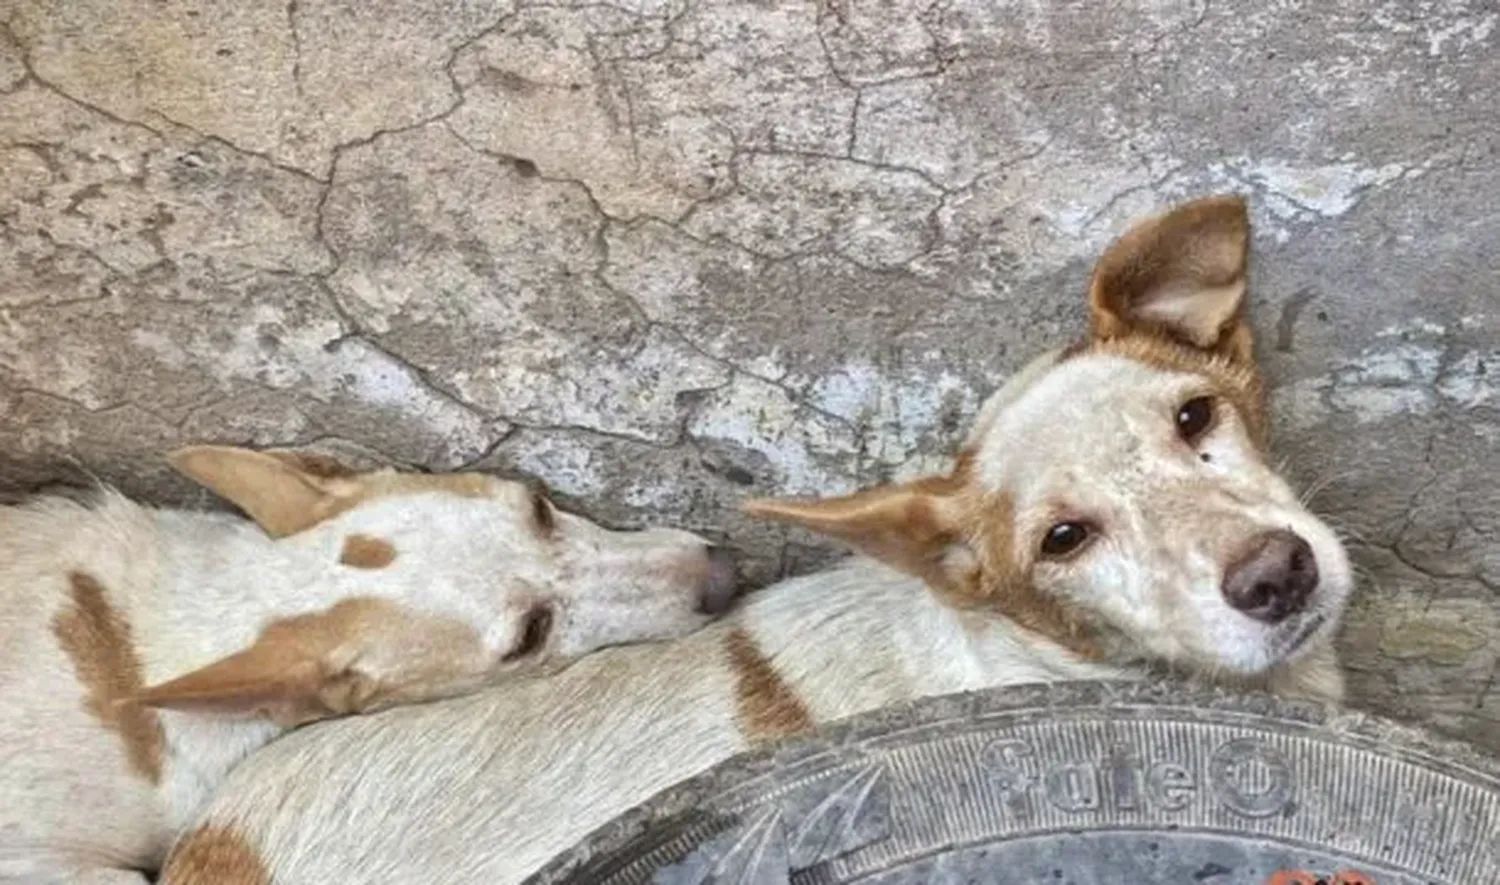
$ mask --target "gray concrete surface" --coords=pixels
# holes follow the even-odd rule
[[[1500,104],[1500,12],[1494,2],[1095,3],[652,0],[570,4],[468,0],[68,0],[0,0],[0,471],[11,489],[92,473],[162,503],[205,500],[162,466],[158,452],[184,440],[319,446],[357,459],[502,469],[542,475],[582,510],[619,525],[654,519],[724,532],[749,553],[759,578],[816,564],[828,551],[733,514],[746,493],[833,491],[937,467],[983,395],[1031,353],[1077,334],[1089,260],[1130,218],[1180,198],[1228,188],[1253,195],[1258,232],[1253,305],[1276,390],[1280,445],[1321,511],[1346,527],[1366,579],[1342,642],[1358,702],[1500,748],[1500,542],[1500,334],[1500,183],[1495,130]]]

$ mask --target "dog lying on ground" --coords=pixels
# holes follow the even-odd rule
[[[231,515],[146,509],[106,490],[90,506],[55,497],[0,510],[0,880],[27,882],[145,882],[141,869],[157,869],[173,837],[237,760],[290,728],[309,721],[472,691],[502,675],[612,643],[668,637],[695,630],[731,604],[735,579],[727,558],[694,535],[666,530],[616,534],[562,511],[527,486],[478,474],[351,473],[314,456],[197,446],[173,454],[175,467],[242,508],[255,523]]]
[[[508,684],[463,699],[320,725],[280,741],[242,764],[168,858],[167,885],[298,883],[513,884],[600,825],[659,791],[762,741],[797,734],[824,722],[924,696],[1023,682],[1144,677],[1162,665],[1247,687],[1338,701],[1344,688],[1330,640],[1351,588],[1351,568],[1340,541],[1269,466],[1263,390],[1244,309],[1249,223],[1243,201],[1222,196],[1190,203],[1134,226],[1101,257],[1090,283],[1091,334],[1078,345],[1036,359],[985,404],[951,473],[833,499],[756,502],[751,512],[819,531],[864,553],[845,565],[766,588],[716,624],[675,642],[600,651],[547,680]]]

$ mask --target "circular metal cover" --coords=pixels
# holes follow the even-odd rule
[[[1483,885],[1500,884],[1500,763],[1469,748],[1370,716],[1305,703],[1166,685],[1068,683],[942,697],[855,718],[808,737],[742,755],[661,794],[602,828],[529,880],[536,885],[658,885],[822,883],[1033,883],[1041,885],[1245,885],[1336,883]]]

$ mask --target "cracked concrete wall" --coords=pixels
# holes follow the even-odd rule
[[[1494,0],[1287,2],[1249,12],[1199,0],[1114,3],[954,0],[933,3],[628,0],[616,4],[490,0],[3,1],[0,19],[0,464],[12,490],[93,473],[155,502],[208,502],[162,466],[159,452],[190,439],[321,447],[357,460],[526,472],[546,478],[580,509],[619,525],[662,520],[725,534],[749,554],[760,579],[826,559],[827,549],[733,514],[746,493],[831,492],[939,466],[981,398],[1031,353],[1077,334],[1089,260],[1129,219],[1179,198],[1227,188],[1252,194],[1258,223],[1253,304],[1276,394],[1280,447],[1322,511],[1346,529],[1365,579],[1342,641],[1357,702],[1500,748],[1500,574],[1499,203],[1500,37]]]

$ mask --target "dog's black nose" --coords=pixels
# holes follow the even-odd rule
[[[1228,568],[1223,579],[1222,592],[1228,603],[1237,610],[1260,621],[1274,624],[1303,609],[1318,583],[1319,574],[1315,555],[1309,544],[1300,536],[1290,531],[1279,530],[1265,533],[1254,541],[1243,556]]]
[[[707,551],[709,566],[705,581],[699,597],[698,610],[702,614],[715,615],[722,614],[730,608],[738,594],[738,577],[733,555],[726,547],[710,546]]]

